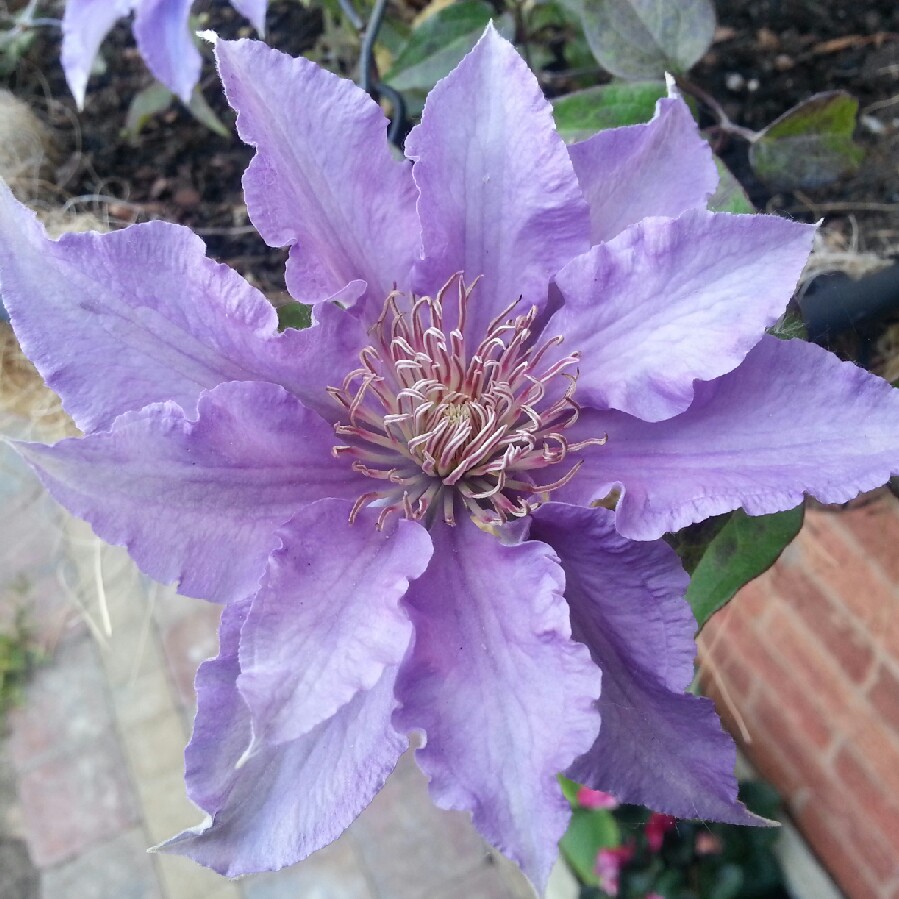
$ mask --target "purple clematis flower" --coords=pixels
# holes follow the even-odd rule
[[[99,47],[117,20],[135,12],[134,33],[139,51],[156,78],[187,104],[199,79],[202,61],[189,28],[189,19],[193,0],[67,0],[63,18],[62,65],[70,88],[79,108],[83,108],[87,84]],[[249,20],[260,34],[264,34],[267,0],[229,0],[232,6]]]
[[[652,121],[564,146],[537,82],[512,47],[489,28],[475,48],[433,91],[406,147],[412,165],[390,155],[381,110],[350,82],[253,41],[218,42],[218,65],[243,138],[257,149],[243,181],[253,222],[270,245],[291,247],[285,278],[294,298],[315,305],[315,326],[278,333],[274,309],[236,273],[205,258],[203,243],[187,229],[159,222],[52,241],[6,190],[0,196],[0,280],[20,342],[86,435],[53,445],[17,444],[55,497],[112,543],[123,544],[146,573],[190,595],[223,602],[220,654],[197,672],[198,712],[186,759],[187,790],[208,820],[164,845],[228,875],[281,868],[334,840],[380,789],[414,731],[425,735],[417,756],[438,806],[469,811],[481,833],[543,886],[571,813],[555,779],[561,770],[587,786],[671,815],[743,823],[758,821],[735,800],[734,749],[709,700],[685,693],[693,675],[695,622],[684,599],[687,578],[661,534],[740,505],[755,514],[791,508],[807,493],[840,502],[899,471],[899,399],[886,383],[812,345],[763,334],[784,310],[810,247],[813,228],[775,217],[716,214],[704,209],[717,177],[711,154],[679,97],[662,99]],[[614,511],[592,505],[617,487],[621,497]]]

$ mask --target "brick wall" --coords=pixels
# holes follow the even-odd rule
[[[707,627],[699,640],[703,687],[715,698],[724,720],[760,772],[780,789],[791,815],[826,868],[851,899],[899,899],[899,502],[884,489],[845,511],[809,510],[803,530],[772,570],[745,588]]]

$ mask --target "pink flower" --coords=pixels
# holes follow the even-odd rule
[[[695,851],[697,855],[704,856],[718,854],[723,850],[723,846],[721,838],[715,834],[707,831],[703,831],[697,834],[695,842]]]
[[[662,847],[664,840],[666,834],[676,826],[676,818],[669,815],[656,813],[652,813],[649,818],[645,826],[645,833],[649,847],[652,852],[658,852]]]
[[[600,887],[611,896],[617,896],[619,891],[621,870],[624,865],[631,860],[634,854],[634,849],[632,845],[624,845],[610,849],[601,849],[597,856],[594,870],[600,882]]]
[[[581,786],[578,791],[576,797],[576,801],[578,805],[584,808],[592,810],[605,809],[609,810],[617,808],[619,804],[616,798],[610,794],[600,790],[591,789],[587,787]]]

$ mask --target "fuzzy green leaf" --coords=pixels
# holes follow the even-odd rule
[[[278,319],[278,328],[280,332],[286,329],[294,329],[301,330],[310,327],[312,323],[312,307],[298,302],[289,302],[276,308]]]
[[[709,198],[708,207],[711,211],[741,214],[753,214],[756,210],[743,188],[724,163],[716,155],[715,160],[719,175],[719,183],[714,194]]]
[[[152,118],[168,109],[173,100],[174,96],[170,90],[160,82],[154,81],[134,95],[128,108],[122,135],[131,142],[136,141],[143,129]]]
[[[385,81],[398,90],[430,90],[438,80],[449,73],[475,44],[493,15],[493,7],[482,0],[464,0],[446,7],[422,21],[412,32],[408,42],[396,59],[391,70],[385,77]]]
[[[756,174],[771,185],[785,189],[821,186],[855,170],[863,159],[863,150],[852,140],[858,108],[858,100],[842,90],[818,94],[792,108],[763,130],[750,148],[749,159]]]
[[[735,512],[712,540],[693,572],[686,597],[701,629],[711,616],[732,599],[739,589],[772,566],[782,552],[798,533],[804,519],[804,505],[794,509],[769,515],[751,517],[741,510]]]
[[[577,808],[573,812],[569,827],[559,843],[560,849],[566,859],[582,882],[591,885],[596,885],[598,880],[594,871],[597,854],[600,849],[618,847],[621,842],[621,834],[616,820],[609,811]]]
[[[668,95],[664,82],[645,82],[618,82],[589,88],[560,97],[553,101],[553,112],[558,131],[567,142],[581,140],[601,130],[610,128],[647,122],[653,117],[657,100]]]
[[[675,2],[661,2],[657,0],[583,0],[581,13],[586,38],[596,58],[602,66],[614,75],[631,80],[663,77],[666,71],[676,74],[688,71],[704,54],[712,42],[716,21],[712,0],[679,0]]]

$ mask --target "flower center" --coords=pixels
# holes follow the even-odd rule
[[[573,398],[578,375],[569,372],[579,361],[576,352],[545,362],[548,351],[563,341],[556,336],[537,346],[529,341],[537,309],[512,318],[516,300],[489,324],[485,338],[469,351],[464,334],[467,310],[476,282],[467,288],[459,274],[449,280],[434,297],[412,297],[411,311],[403,313],[397,302],[403,294],[391,293],[371,332],[374,343],[360,353],[361,367],[349,373],[341,386],[327,389],[345,410],[346,420],[335,425],[335,431],[348,442],[333,449],[335,456],[350,457],[354,470],[383,484],[359,497],[351,513],[351,522],[365,505],[380,506],[379,529],[393,512],[429,525],[439,517],[452,526],[460,504],[481,524],[492,525],[527,515],[545,501],[547,494],[569,482],[583,462],[577,461],[553,483],[537,484],[535,472],[563,462],[569,453],[606,442],[602,437],[571,444],[563,433],[576,422],[580,410]],[[459,324],[449,331],[444,324],[444,300],[456,288]]]

